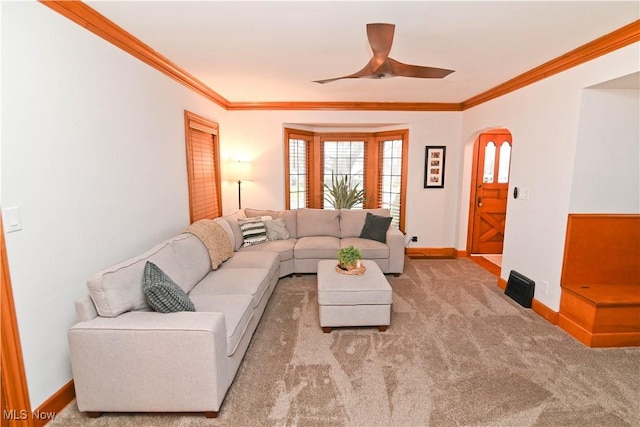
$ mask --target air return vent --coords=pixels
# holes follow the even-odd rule
[[[513,270],[511,270],[505,291],[505,294],[524,307],[531,308],[532,301],[534,294],[535,282],[523,275]]]

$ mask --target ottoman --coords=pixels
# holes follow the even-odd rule
[[[390,323],[392,296],[392,289],[381,270],[374,261],[364,260],[360,263],[367,269],[363,275],[348,275],[337,272],[335,268],[337,264],[337,260],[323,260],[318,262],[318,268],[317,272],[319,312],[320,325],[325,333],[331,332],[332,327],[359,326],[377,326],[380,331],[384,332]]]

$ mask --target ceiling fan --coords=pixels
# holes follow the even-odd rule
[[[455,70],[404,64],[389,57],[394,35],[395,25],[383,23],[371,23],[367,25],[367,36],[371,47],[373,51],[373,56],[364,68],[353,74],[335,78],[313,81],[317,83],[323,84],[342,79],[353,78],[368,78],[379,79],[400,76],[404,77],[423,78],[443,78]]]

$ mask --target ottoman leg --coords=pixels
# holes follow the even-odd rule
[[[322,327],[323,332],[326,333],[330,333],[332,330],[332,328],[330,327]]]
[[[379,325],[378,328],[380,332],[385,332],[387,329],[387,325]]]

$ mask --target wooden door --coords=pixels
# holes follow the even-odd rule
[[[503,247],[508,190],[510,162],[512,141],[511,134],[505,131],[497,133],[483,133],[478,138],[475,155],[477,160],[474,180],[475,196],[473,200],[473,213],[471,253],[480,254],[502,254]]]

